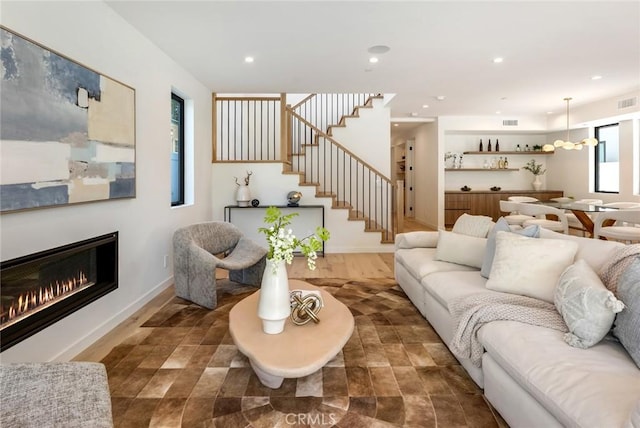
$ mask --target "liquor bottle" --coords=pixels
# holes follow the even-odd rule
[[[492,150],[491,141],[489,138],[488,143],[488,151],[491,152]]]
[[[504,162],[501,156],[500,155],[498,162],[498,169],[504,169]]]
[[[499,152],[500,148],[499,147],[499,141],[500,140],[496,139],[495,150],[497,152]]]
[[[504,163],[504,169],[508,169],[509,166],[507,158],[505,156]]]
[[[521,145],[517,144],[516,149],[517,152],[520,152],[521,150],[520,146]]]
[[[525,151],[528,151],[526,152],[530,151],[530,150],[528,143],[525,147]]]
[[[483,143],[481,138],[480,140],[479,147],[479,151],[482,152],[483,150]]]

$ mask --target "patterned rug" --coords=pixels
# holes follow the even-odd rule
[[[218,291],[218,307],[211,311],[176,297],[162,308],[131,336],[116,347],[102,361],[107,367],[112,398],[115,427],[292,427],[505,427],[505,423],[485,401],[481,391],[452,356],[431,327],[410,302],[394,281],[389,279],[346,280],[342,279],[307,279],[309,283],[322,287],[350,308],[356,325],[353,335],[340,353],[323,368],[304,378],[286,379],[279,389],[272,390],[261,384],[244,356],[237,350],[228,332],[228,314],[233,305],[256,290],[226,282]]]

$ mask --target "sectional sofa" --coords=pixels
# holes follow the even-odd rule
[[[496,320],[485,324],[477,330],[477,339],[484,349],[479,366],[466,357],[456,356],[473,380],[483,389],[486,397],[511,427],[615,427],[640,428],[640,370],[623,345],[610,334],[593,346],[583,349],[569,345],[565,340],[565,332],[542,326],[509,320]],[[456,335],[456,323],[450,309],[452,303],[478,293],[498,293],[487,288],[488,279],[482,276],[480,269],[488,250],[488,239],[477,236],[470,240],[455,231],[399,233],[396,240],[395,261],[395,276],[398,283],[421,313],[450,348]],[[573,260],[584,259],[596,273],[621,248],[623,244],[561,234],[540,229],[539,243],[554,249],[566,241],[577,247]],[[440,248],[446,242],[450,248],[458,239],[457,252]],[[520,263],[523,269],[538,262],[533,255],[529,263]],[[457,263],[441,259],[454,258]],[[501,238],[510,232],[499,232]]]

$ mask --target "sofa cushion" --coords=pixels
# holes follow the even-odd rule
[[[427,275],[435,272],[448,271],[461,271],[478,270],[471,267],[435,260],[436,248],[415,248],[411,249],[400,249],[395,251],[395,260],[406,268],[418,281]]]
[[[618,297],[623,301],[626,306],[624,310],[617,315],[613,332],[627,350],[640,369],[640,257],[636,257],[636,260],[629,265],[618,281],[617,288]]]
[[[481,276],[478,271],[468,272],[461,271],[459,272],[440,272],[432,274],[424,278],[421,283],[427,291],[430,294],[443,306],[448,309],[448,302],[455,298],[465,295],[474,294],[480,292],[493,293],[485,288],[486,279]]]
[[[605,340],[586,350],[568,346],[563,339],[563,333],[552,329],[510,321],[496,321],[483,326],[479,332],[479,339],[493,359],[565,426],[606,427],[620,427],[627,421],[636,402],[640,397],[640,372],[622,346],[617,341]]]
[[[562,274],[555,290],[554,301],[556,307],[562,316],[570,331],[564,335],[565,341],[572,346],[583,348],[587,348],[596,344],[610,331],[615,318],[615,314],[621,311],[624,306],[604,285],[586,261],[580,259],[566,269]]]
[[[534,239],[507,232],[498,232],[496,238],[496,251],[489,278],[486,284],[488,289],[536,298],[552,303],[555,289],[558,279],[565,268],[572,264],[578,247],[576,243],[569,241],[538,239]]]
[[[452,232],[476,237],[485,238],[487,235],[493,224],[492,218],[487,216],[473,215],[463,213],[456,221],[452,229]]]
[[[624,247],[623,243],[612,241],[607,241],[570,235],[555,232],[545,229],[540,229],[540,238],[549,239],[557,239],[569,241],[577,243],[579,246],[576,254],[575,259],[583,259],[598,273],[601,268],[614,254],[618,249]]]
[[[470,236],[462,234],[440,230],[435,259],[438,260],[474,267],[479,269],[482,265],[486,246],[487,239],[478,237]]]
[[[638,400],[626,424],[625,424],[623,428],[640,428],[640,400]]]
[[[495,254],[496,239],[496,235],[498,231],[512,232],[522,236],[539,238],[540,228],[538,225],[529,226],[523,229],[512,230],[508,222],[504,217],[500,217],[492,228],[487,237],[487,243],[482,265],[481,268],[481,275],[486,278],[489,278],[490,271],[492,266]]]

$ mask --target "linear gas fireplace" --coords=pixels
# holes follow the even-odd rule
[[[0,263],[0,352],[5,350],[112,291],[118,287],[118,231],[109,234],[74,243]]]

